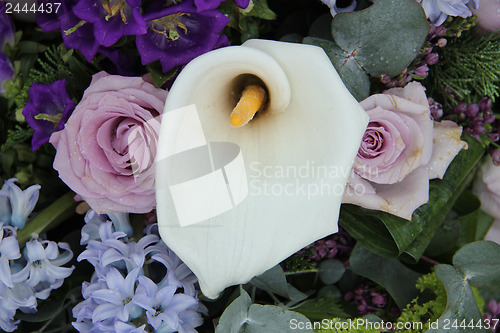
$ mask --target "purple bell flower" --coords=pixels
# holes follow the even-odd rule
[[[69,97],[65,88],[65,80],[60,80],[48,85],[33,83],[29,90],[30,100],[26,105],[22,112],[27,122],[34,130],[32,141],[32,148],[34,151],[48,141],[53,132],[58,131],[63,129],[66,122],[71,114],[75,104]]]
[[[147,33],[136,37],[136,43],[143,65],[159,60],[165,73],[178,65],[184,65],[196,57],[217,47],[221,38],[219,34],[229,21],[230,19],[216,10],[199,11],[192,0],[186,0],[182,2],[166,8],[159,7],[156,2],[149,7],[145,16],[147,27]]]
[[[211,10],[214,9],[218,8],[220,4],[227,0],[194,0],[194,2],[199,11]],[[235,0],[236,5],[242,9],[246,9],[248,6],[250,2],[250,0]]]
[[[14,70],[12,64],[10,60],[5,53],[4,53],[0,51],[0,94],[3,94],[5,91],[4,86],[4,82],[8,81],[12,78],[14,74]]]
[[[140,35],[146,33],[146,23],[140,12],[141,0],[135,0],[104,1],[98,0],[79,0],[77,4],[72,9],[74,14],[80,19],[92,24],[95,38],[98,43],[103,46],[108,47],[114,44],[124,35]]]

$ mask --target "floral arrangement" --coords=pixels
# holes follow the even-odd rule
[[[120,0],[8,1],[0,1],[0,173],[3,183],[0,192],[0,331],[9,332],[349,332],[500,332],[500,119],[500,17],[500,3],[494,0]],[[205,175],[219,173],[223,190],[200,185]],[[203,158],[192,159],[196,151],[211,158],[206,170]],[[199,187],[179,187],[195,176]],[[187,209],[181,210],[176,195],[181,195]],[[192,154],[183,161],[182,152]]]

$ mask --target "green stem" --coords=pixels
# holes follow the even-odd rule
[[[68,192],[36,215],[33,219],[28,222],[24,228],[18,231],[17,238],[20,248],[24,247],[25,243],[33,237],[37,237],[42,233],[56,226],[70,217],[75,213],[75,209],[78,203],[74,199],[75,193],[71,192]]]

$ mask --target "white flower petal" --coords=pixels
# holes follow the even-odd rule
[[[207,297],[214,298],[227,286],[248,282],[251,278],[264,272],[306,245],[339,230],[336,221],[344,188],[368,121],[368,116],[345,87],[323,50],[315,46],[260,40],[249,40],[241,46],[229,47],[210,52],[194,60],[185,67],[173,85],[166,102],[159,142],[156,181],[157,209],[160,233],[165,242],[198,277],[202,291]],[[169,113],[192,104],[196,106],[204,134],[200,137],[207,142],[233,143],[239,146],[244,165],[245,181],[237,184],[248,184],[248,196],[230,210],[195,224],[181,227],[168,182],[168,165],[164,158],[175,148],[171,144],[172,136],[182,137],[183,133],[174,132],[177,127],[165,120]],[[236,103],[232,94],[237,93],[233,80],[242,74],[254,74],[264,82],[270,94],[270,107],[241,128],[231,128],[228,117]],[[305,169],[311,177],[280,176],[273,173],[276,168]],[[315,168],[326,168],[338,172],[317,178],[311,175]],[[311,185],[318,189],[322,180],[329,190],[315,195],[303,187]],[[196,201],[185,208],[194,211],[213,206],[206,202]],[[265,191],[265,184],[283,191],[288,186],[288,194],[275,195]],[[263,168],[270,168],[272,174],[267,178]],[[200,190],[190,191],[194,197]]]

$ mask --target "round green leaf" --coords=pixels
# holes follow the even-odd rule
[[[380,0],[367,9],[357,12],[341,13],[335,16],[332,22],[332,34],[335,41],[347,54],[352,55],[363,68],[372,76],[379,76],[384,73],[394,76],[402,72],[414,59],[422,46],[429,31],[429,26],[424,12],[420,4],[413,0]]]
[[[333,284],[340,280],[345,271],[344,264],[340,261],[336,259],[329,259],[331,260],[326,260],[322,262],[319,266],[319,277],[322,282],[326,284]]]

